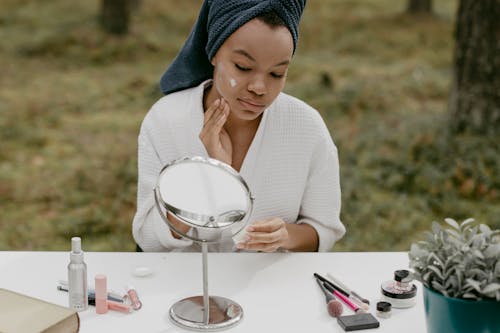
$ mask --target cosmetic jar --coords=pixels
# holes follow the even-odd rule
[[[395,308],[408,308],[413,306],[416,304],[416,300],[417,286],[411,283],[412,279],[408,270],[398,270],[394,272],[394,280],[386,281],[382,283],[381,288],[381,295],[382,293],[381,301],[389,302]]]
[[[377,312],[376,313],[378,317],[383,318],[388,318],[390,317],[392,312],[391,309],[391,303],[383,301],[381,301],[376,304],[376,308]]]

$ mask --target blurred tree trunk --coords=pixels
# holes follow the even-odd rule
[[[456,21],[455,32],[456,43],[454,53],[454,74],[450,97],[451,128],[455,132],[470,132],[496,134],[500,134],[500,15],[500,2],[496,0],[460,0]]]
[[[129,27],[130,18],[131,0],[101,0],[101,7],[100,22],[102,27],[106,32],[118,35],[123,35],[128,33]]]
[[[408,0],[407,11],[408,13],[413,14],[428,14],[432,13],[432,0]]]

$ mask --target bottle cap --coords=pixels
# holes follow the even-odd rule
[[[71,244],[70,261],[73,263],[83,263],[83,253],[81,245],[81,238],[79,237],[72,237],[71,240]]]
[[[408,278],[410,274],[408,270],[396,270],[394,273],[394,280],[400,282],[407,282],[411,281],[411,277],[409,280]]]
[[[105,275],[101,274],[97,274],[95,277],[95,290],[96,298],[102,298],[106,299],[107,297],[107,279]]]
[[[72,237],[71,242],[71,246],[73,254],[74,253],[80,253],[81,251],[81,238],[79,237]]]
[[[391,303],[382,301],[381,301],[376,304],[377,311],[383,312],[387,312],[391,311],[391,307],[392,307]]]

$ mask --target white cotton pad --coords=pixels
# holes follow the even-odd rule
[[[152,274],[152,272],[151,268],[144,266],[136,266],[138,267],[134,267],[132,271],[132,274],[137,277],[144,277],[148,276]]]

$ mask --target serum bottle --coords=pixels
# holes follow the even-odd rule
[[[82,311],[88,309],[87,277],[87,267],[83,259],[83,252],[81,248],[81,241],[80,237],[73,237],[71,240],[71,245],[70,262],[68,265],[68,283],[69,305],[70,308],[76,311]]]

